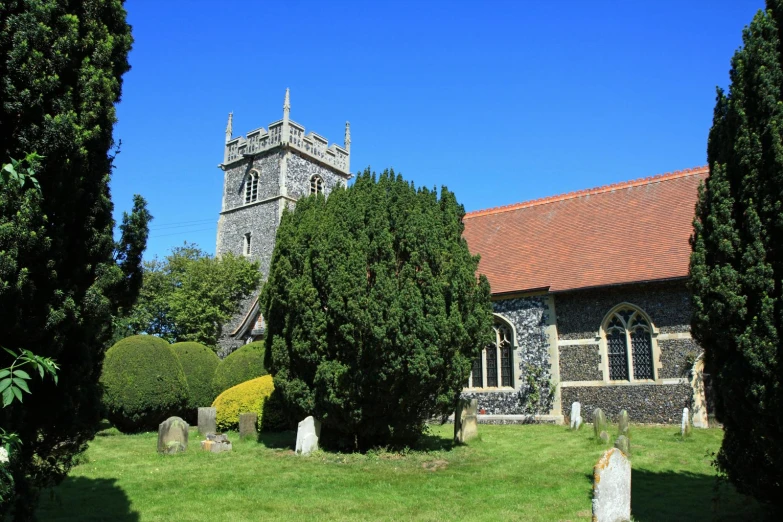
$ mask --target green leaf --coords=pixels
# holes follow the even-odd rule
[[[3,378],[8,376],[9,374],[10,376],[10,369],[2,369],[4,370],[0,370],[0,378]]]
[[[19,388],[13,386],[9,388],[12,392],[15,397],[21,402],[23,402],[22,395],[22,394]]]
[[[13,373],[14,376],[19,377],[23,379],[29,380],[30,378],[29,374],[26,372],[22,370],[14,370]]]
[[[11,385],[12,380],[10,377],[2,380],[0,380],[0,392],[2,392]]]
[[[14,378],[13,380],[13,384],[19,388],[27,393],[31,393],[27,384],[25,380],[18,378]]]
[[[19,357],[18,356],[17,353],[16,353],[10,349],[6,348],[7,347],[2,347],[3,349],[4,350],[15,358]]]
[[[13,391],[12,393],[13,388],[9,387],[2,392],[3,400],[3,407],[8,407],[6,406],[10,405],[13,400]]]

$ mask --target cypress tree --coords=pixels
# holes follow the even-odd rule
[[[322,438],[326,445],[353,450],[389,445],[399,447],[415,443],[429,418],[451,412],[471,369],[471,362],[491,339],[492,316],[487,278],[476,276],[478,257],[472,256],[462,235],[464,209],[445,187],[439,192],[416,188],[389,170],[376,179],[367,169],[349,189],[333,191],[327,199],[317,195],[298,201],[294,211],[285,213],[278,230],[269,278],[262,291],[262,307],[267,323],[267,365],[274,377],[275,388],[297,421],[310,414],[323,422]]]
[[[41,192],[6,184],[0,191],[0,345],[17,350],[22,348],[56,360],[60,367],[58,384],[50,380],[31,381],[31,395],[0,411],[0,423],[7,432],[17,432],[23,444],[12,453],[10,463],[15,489],[15,519],[31,518],[38,490],[62,479],[95,432],[100,416],[100,392],[98,381],[113,318],[132,306],[141,283],[141,255],[145,247],[149,217],[143,198],[135,198],[133,212],[122,220],[120,242],[113,241],[112,205],[108,184],[112,166],[114,104],[119,101],[123,74],[129,69],[127,57],[132,41],[121,0],[5,0],[0,3],[0,158],[3,163],[35,151],[43,157],[35,170]],[[0,368],[8,365],[10,355],[0,350]],[[9,505],[3,505],[0,512],[9,514]]]
[[[705,350],[705,368],[714,379],[717,419],[723,423],[725,435],[716,462],[738,490],[781,507],[783,502],[783,353],[780,348],[783,329],[783,304],[781,293],[783,277],[783,72],[781,48],[783,21],[783,8],[778,0],[769,0],[766,11],[760,11],[743,33],[743,45],[733,56],[728,94],[719,89],[708,146],[709,177],[700,193],[696,211],[690,270],[693,299],[692,332]]]

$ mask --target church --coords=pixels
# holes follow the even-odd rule
[[[686,285],[690,252],[689,242],[699,186],[709,174],[706,166],[465,214],[463,234],[472,253],[482,255],[478,270],[489,278],[492,294],[496,339],[475,362],[462,396],[477,399],[481,422],[505,423],[539,421],[562,422],[572,402],[580,401],[586,422],[594,408],[601,407],[611,418],[625,408],[634,422],[657,423],[679,422],[683,407],[690,407],[696,427],[706,427],[708,421],[701,347],[690,336],[690,298]],[[228,122],[223,163],[224,185],[215,254],[230,252],[260,261],[264,278],[268,275],[277,227],[284,207],[304,196],[346,186],[350,177],[350,127],[347,123],[342,147],[290,120],[290,94],[286,91],[282,119],[239,137],[233,137],[231,114]],[[265,334],[257,294],[242,303],[242,312],[224,327],[220,344],[223,354]]]

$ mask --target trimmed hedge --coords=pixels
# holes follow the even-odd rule
[[[216,421],[218,430],[222,431],[238,429],[239,413],[258,413],[258,429],[261,430],[265,403],[272,393],[274,389],[273,381],[271,376],[265,375],[240,384],[225,391],[218,396],[212,405],[216,410]]]
[[[230,354],[219,363],[213,382],[214,395],[218,395],[232,387],[247,381],[267,374],[264,364],[264,359],[265,349],[263,341],[258,341],[243,346]]]
[[[106,353],[100,381],[104,390],[103,403],[109,420],[119,429],[124,432],[134,432],[157,429],[159,423],[173,415],[179,415],[187,405],[189,392],[186,379],[178,359],[167,342],[157,337],[146,335],[137,335],[123,339],[110,348]]]
[[[187,381],[189,392],[188,408],[192,410],[210,405],[216,397],[212,383],[220,360],[213,350],[197,342],[180,342],[172,345],[171,349],[178,358]]]

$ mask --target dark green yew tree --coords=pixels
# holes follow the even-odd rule
[[[0,5],[0,162],[5,163],[34,151],[43,157],[34,170],[41,191],[6,183],[0,191],[0,345],[16,350],[22,348],[55,360],[60,367],[57,385],[51,380],[31,380],[31,394],[0,412],[0,426],[8,432],[17,432],[22,442],[8,463],[13,474],[15,493],[13,517],[21,520],[31,516],[38,490],[61,479],[93,436],[100,417],[100,392],[98,381],[113,319],[132,305],[141,283],[141,254],[145,247],[149,217],[143,199],[136,197],[133,212],[123,219],[119,244],[113,240],[112,204],[108,184],[113,158],[108,152],[113,147],[112,130],[116,119],[114,104],[119,101],[123,74],[130,68],[126,59],[133,40],[121,0],[1,0]],[[8,366],[10,355],[1,351],[0,367]],[[7,515],[11,506],[3,505],[0,512]]]
[[[297,420],[311,414],[323,422],[322,437],[328,446],[362,450],[381,445],[404,446],[416,442],[429,418],[451,412],[470,371],[471,362],[491,339],[492,316],[489,285],[485,277],[476,275],[478,256],[472,256],[462,235],[464,210],[450,191],[418,189],[388,170],[378,178],[367,169],[351,188],[335,190],[326,200],[321,196],[301,199],[293,212],[286,212],[280,224],[268,280],[262,294],[262,309],[268,325],[266,344],[269,366],[277,389]]]
[[[724,424],[725,437],[716,462],[739,490],[781,507],[783,503],[783,351],[780,346],[783,329],[783,302],[781,293],[783,280],[783,72],[781,48],[783,21],[783,8],[778,1],[767,1],[767,12],[759,12],[743,33],[743,45],[732,58],[731,84],[728,94],[719,89],[708,147],[709,176],[697,206],[690,271],[694,313],[692,322],[693,334],[705,349],[705,367],[714,379],[717,418]]]

